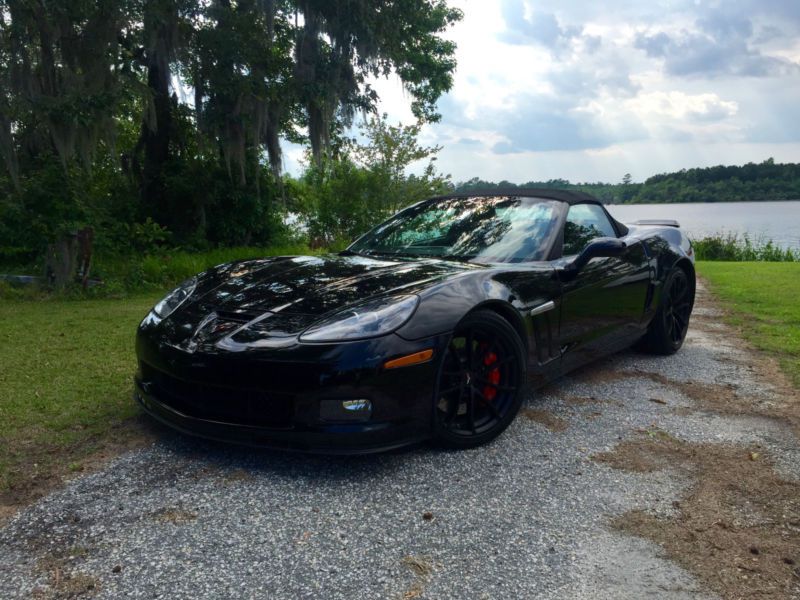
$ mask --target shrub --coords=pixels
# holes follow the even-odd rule
[[[800,249],[782,248],[774,244],[772,240],[758,240],[754,242],[746,235],[739,235],[735,233],[720,233],[700,238],[691,240],[697,260],[716,261],[758,261],[787,262],[800,261]]]

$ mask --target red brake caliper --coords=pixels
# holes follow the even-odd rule
[[[486,399],[490,401],[494,399],[497,394],[497,390],[495,386],[499,385],[500,379],[500,371],[498,367],[496,367],[489,370],[487,379],[493,385],[485,385],[483,389],[483,394]],[[488,367],[497,362],[497,355],[493,352],[489,352],[485,354],[483,359],[484,365]]]

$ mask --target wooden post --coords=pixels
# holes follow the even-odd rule
[[[62,288],[72,281],[75,275],[77,254],[78,246],[76,234],[72,233],[64,236],[53,243],[48,245],[45,263],[45,279],[49,285],[58,288]]]
[[[93,239],[93,229],[90,227],[86,227],[77,232],[77,241],[79,248],[80,261],[78,268],[77,276],[84,290],[87,288],[91,265],[93,248],[92,249]]]

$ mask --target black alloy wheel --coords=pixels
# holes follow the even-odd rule
[[[665,282],[660,304],[655,316],[644,339],[645,348],[654,353],[667,355],[675,353],[682,346],[688,330],[689,322],[694,300],[694,291],[684,270],[676,266],[670,273]]]
[[[454,448],[468,448],[486,443],[501,433],[516,416],[522,401],[522,389],[525,382],[525,348],[513,327],[503,318],[491,311],[481,310],[470,314],[462,322],[451,339],[441,360],[435,398],[435,415],[436,441],[443,446]]]

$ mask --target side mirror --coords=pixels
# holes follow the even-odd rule
[[[563,267],[563,274],[568,280],[579,273],[591,259],[598,257],[614,257],[621,256],[627,248],[626,243],[618,238],[610,237],[602,237],[592,240],[574,260]]]

